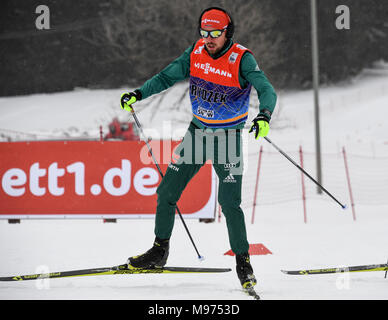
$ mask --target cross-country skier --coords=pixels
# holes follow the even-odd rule
[[[207,160],[211,159],[219,180],[218,200],[226,220],[231,249],[236,255],[236,269],[239,280],[244,288],[254,286],[256,281],[250,261],[244,214],[240,206],[242,183],[242,151],[241,132],[247,119],[251,86],[257,90],[259,101],[259,114],[254,118],[249,132],[254,132],[256,139],[268,135],[269,124],[276,102],[277,97],[273,87],[265,75],[260,69],[251,51],[237,43],[233,42],[234,25],[231,16],[223,9],[211,6],[200,14],[198,29],[201,38],[185,50],[183,54],[164,69],[133,92],[124,93],[121,98],[121,108],[132,112],[131,104],[167,89],[179,81],[190,78],[189,92],[192,105],[193,118],[185,135],[157,190],[157,205],[155,223],[155,240],[151,249],[141,255],[130,257],[127,262],[129,268],[149,268],[165,266],[169,253],[169,241],[175,220],[176,204],[189,181]]]

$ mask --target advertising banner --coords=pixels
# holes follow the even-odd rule
[[[0,219],[35,218],[153,218],[156,210],[157,197],[156,190],[160,182],[161,178],[144,142],[134,141],[52,141],[48,142],[0,142]],[[178,203],[181,213],[188,218],[213,218],[215,207],[215,176],[211,164],[206,163],[189,183]],[[150,142],[154,154],[164,174],[171,159],[172,150],[179,142],[167,140]]]

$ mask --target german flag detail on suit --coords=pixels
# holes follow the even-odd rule
[[[190,81],[189,92],[192,105],[193,114],[204,126],[212,128],[224,128],[231,127],[246,121],[248,115],[249,99],[251,88],[250,83],[246,88],[242,88],[239,82],[239,68],[242,56],[248,49],[238,44],[233,44],[226,54],[217,59],[213,59],[204,48],[204,40],[200,39],[196,44],[190,56]]]

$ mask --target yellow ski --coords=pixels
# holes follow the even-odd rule
[[[150,273],[155,274],[170,273],[168,274],[181,273],[217,273],[228,272],[232,270],[229,268],[210,268],[188,267],[164,267],[147,269],[139,268],[130,268],[125,264],[117,266],[102,268],[97,268],[77,270],[57,272],[26,275],[21,275],[5,277],[0,277],[0,281],[17,281],[34,280],[52,278],[61,278],[70,277],[89,276],[106,275],[127,274],[145,274]]]

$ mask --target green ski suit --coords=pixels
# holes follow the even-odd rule
[[[155,225],[155,235],[161,239],[170,239],[175,219],[176,204],[185,188],[191,179],[200,169],[207,159],[211,159],[216,173],[219,179],[218,200],[226,220],[231,249],[236,254],[247,253],[249,248],[246,231],[243,211],[240,206],[241,202],[242,176],[243,165],[241,133],[244,123],[225,128],[207,128],[194,116],[185,135],[177,150],[179,161],[170,164],[157,190],[158,198]],[[264,111],[267,118],[273,111],[276,104],[276,93],[265,75],[258,67],[256,60],[250,52],[245,52],[241,60],[239,71],[239,83],[243,89],[250,83],[256,89],[260,103],[260,114]],[[170,87],[175,83],[190,77],[190,57],[195,44],[190,47],[180,56],[159,73],[147,81],[138,89],[143,99],[160,92]],[[233,45],[233,40],[228,40],[223,48],[211,58],[216,59],[223,56]]]

